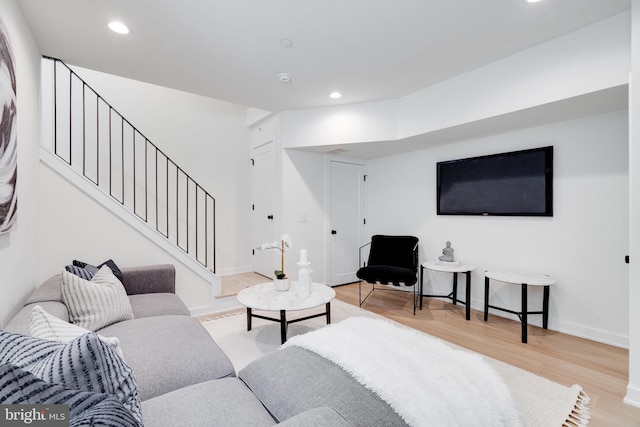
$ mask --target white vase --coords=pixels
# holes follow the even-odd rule
[[[310,275],[311,271],[307,267],[311,264],[307,262],[304,263],[300,262],[297,264],[301,267],[298,272],[298,285],[297,292],[299,296],[304,298],[309,297],[312,280]]]
[[[275,278],[277,279],[274,279],[274,286],[276,290],[281,292],[288,291],[290,287],[290,282],[288,278],[280,279]]]

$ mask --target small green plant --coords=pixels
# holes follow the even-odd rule
[[[284,279],[286,278],[286,274],[281,270],[275,270],[274,273],[277,279]]]

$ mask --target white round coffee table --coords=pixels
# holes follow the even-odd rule
[[[252,330],[252,317],[279,322],[281,327],[281,344],[286,341],[287,330],[288,324],[322,316],[326,316],[327,324],[330,324],[330,303],[335,297],[336,293],[332,288],[323,284],[311,283],[310,295],[306,297],[298,296],[298,283],[292,280],[290,290],[282,292],[275,290],[273,281],[247,287],[238,293],[237,300],[243,305],[247,307],[247,331]],[[286,311],[296,311],[318,307],[326,305],[326,311],[321,313],[287,321],[286,316]],[[252,310],[275,311],[280,311],[280,318],[275,318],[254,314]]]

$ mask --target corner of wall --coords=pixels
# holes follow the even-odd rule
[[[640,408],[640,387],[634,386],[636,385],[629,384],[627,388],[627,394],[624,399],[624,403],[632,406]]]
[[[250,128],[269,118],[273,113],[269,111],[252,108],[247,109],[246,125]]]

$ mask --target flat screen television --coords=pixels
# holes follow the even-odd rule
[[[437,162],[437,215],[469,215],[536,216],[553,216],[553,146],[449,161]]]

